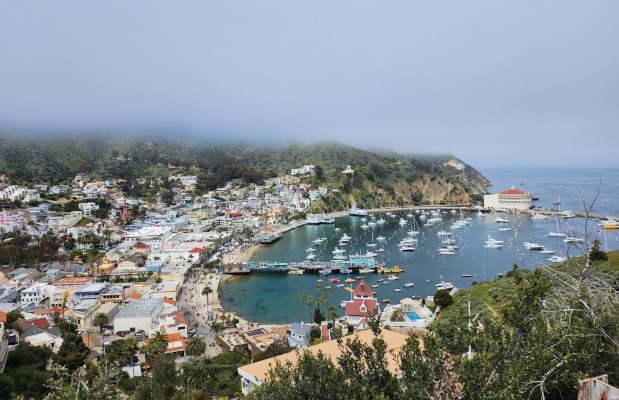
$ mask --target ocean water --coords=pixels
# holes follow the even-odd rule
[[[464,214],[464,218],[470,218],[470,225],[464,228],[451,230],[450,226],[463,216],[445,210],[443,222],[425,227],[415,212],[405,211],[390,216],[385,213],[375,213],[375,219],[384,218],[385,224],[367,228],[361,226],[365,223],[358,217],[340,217],[331,225],[307,225],[288,232],[279,240],[265,247],[253,257],[255,261],[299,262],[305,260],[307,247],[315,248],[316,261],[330,261],[340,237],[345,233],[353,238],[346,247],[346,254],[361,254],[372,249],[366,244],[373,241],[386,250],[374,258],[390,268],[398,264],[403,271],[397,280],[383,284],[384,274],[364,274],[363,278],[373,287],[377,298],[396,303],[403,297],[433,295],[436,290],[436,284],[442,281],[451,282],[458,287],[467,287],[474,281],[486,281],[511,270],[514,262],[521,268],[533,268],[550,264],[549,255],[524,248],[524,241],[537,242],[563,256],[582,254],[583,244],[566,244],[562,238],[548,237],[548,231],[556,231],[557,221],[562,232],[572,232],[579,237],[584,237],[586,231],[590,240],[597,238],[601,241],[603,249],[612,250],[619,249],[619,230],[604,230],[594,221],[586,222],[581,218],[535,220],[528,214],[491,214],[481,217],[474,213]],[[488,192],[493,193],[514,187],[531,193],[540,199],[533,205],[550,209],[581,211],[586,207],[596,213],[619,217],[619,168],[589,169],[527,168],[487,168],[480,171],[493,183]],[[310,307],[299,299],[301,293],[318,297],[317,287],[328,287],[328,304],[339,306],[341,301],[350,299],[350,292],[327,281],[328,277],[339,277],[342,283],[348,277],[359,279],[359,274],[334,274],[324,277],[317,274],[291,275],[271,273],[255,273],[226,283],[222,287],[222,306],[254,322],[279,324],[311,320]],[[397,245],[413,224],[413,219],[418,223],[420,232],[415,252],[401,252]],[[440,255],[437,250],[442,244],[441,230],[450,231],[459,249],[452,255]],[[484,242],[489,235],[505,242],[501,249],[484,248]],[[494,222],[497,216],[507,219],[510,231],[499,230],[501,224]],[[316,247],[311,242],[319,236],[327,239]],[[400,217],[408,221],[408,225],[399,225]],[[405,282],[414,282],[414,287],[403,287]],[[375,240],[379,235],[386,238],[382,243]]]

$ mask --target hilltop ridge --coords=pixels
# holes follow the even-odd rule
[[[77,173],[87,173],[91,179],[122,179],[129,181],[140,179],[157,179],[182,174],[198,176],[196,191],[206,192],[235,179],[257,184],[266,179],[289,174],[292,169],[310,165],[316,166],[315,173],[299,180],[314,188],[325,187],[340,194],[323,199],[315,205],[316,211],[325,212],[345,209],[351,204],[359,204],[369,208],[414,204],[474,204],[480,200],[490,182],[480,173],[451,154],[401,154],[390,151],[357,149],[334,141],[311,144],[260,145],[249,143],[208,143],[188,138],[152,136],[120,138],[102,135],[98,136],[76,135],[17,138],[6,135],[0,137],[0,173],[19,183],[43,183],[54,184],[71,181]],[[341,173],[350,167],[355,173]]]

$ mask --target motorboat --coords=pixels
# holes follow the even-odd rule
[[[359,271],[359,273],[364,274],[376,272],[375,271],[373,268],[365,267],[366,268],[361,268]]]
[[[356,281],[356,280],[352,278],[348,278],[344,281],[347,283],[352,283]]]
[[[401,292],[402,289],[400,288],[396,288],[392,291],[397,292]]]
[[[349,215],[352,216],[360,216],[364,217],[368,215],[367,211],[354,205],[349,209]]]
[[[340,281],[340,279],[338,278],[329,278],[328,281],[332,283],[339,283]]]
[[[398,273],[403,272],[403,269],[400,268],[399,265],[395,265],[393,269],[392,270],[393,273]]]
[[[455,287],[451,282],[447,282],[443,281],[442,275],[441,277],[441,282],[435,285],[438,291],[439,290],[443,290],[448,291],[446,290],[451,290]]]
[[[298,268],[291,268],[290,270],[289,268],[288,274],[293,275],[300,275],[304,273],[304,271],[302,269]]]
[[[396,280],[400,278],[396,275],[388,275],[386,279],[389,280]]]
[[[544,248],[543,245],[537,243],[526,241],[524,243],[525,248],[526,248],[529,250],[541,250]]]
[[[323,268],[320,272],[321,275],[328,275],[332,273],[332,270],[328,268]]]
[[[414,283],[412,282],[407,282],[406,284],[405,282],[403,286],[406,287],[413,287],[414,285]]]
[[[313,253],[308,253],[306,257],[306,260],[314,260],[316,257],[317,256]]]

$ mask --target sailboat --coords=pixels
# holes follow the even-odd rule
[[[554,231],[549,232],[548,235],[550,237],[566,237],[566,234],[560,231],[559,226],[558,220],[558,216],[559,215],[555,214],[556,224],[556,231],[552,232]]]
[[[370,243],[366,243],[367,246],[370,247],[374,247],[378,244],[374,241],[373,231],[372,233],[372,241]]]

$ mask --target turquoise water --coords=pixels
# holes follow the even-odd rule
[[[421,319],[419,315],[417,313],[408,311],[410,312],[405,312],[406,315],[409,320],[413,321]]]
[[[344,232],[353,238],[346,247],[347,254],[365,253],[369,249],[366,244],[382,235],[387,239],[377,245],[385,250],[376,257],[390,268],[397,264],[403,269],[397,280],[383,284],[384,275],[374,274],[364,275],[379,299],[389,299],[392,305],[404,297],[433,295],[442,279],[463,288],[475,281],[486,281],[511,270],[514,262],[521,268],[533,268],[549,264],[549,255],[527,250],[522,243],[529,241],[540,243],[562,255],[581,255],[582,245],[567,245],[562,238],[547,237],[547,233],[556,229],[555,219],[544,221],[532,220],[529,214],[499,214],[509,220],[510,231],[500,231],[493,214],[480,219],[475,213],[464,216],[471,218],[470,226],[453,231],[453,237],[459,247],[455,255],[439,255],[437,250],[441,245],[441,238],[436,234],[441,230],[450,231],[450,225],[460,217],[447,212],[442,223],[430,227],[421,225],[417,250],[413,252],[401,252],[397,247],[398,242],[405,237],[410,226],[399,226],[399,218],[414,221],[409,210],[390,216],[380,212],[375,218],[385,218],[386,224],[363,230],[360,217],[340,217],[331,225],[306,225],[287,233],[279,240],[265,247],[253,257],[255,261],[299,262],[305,259],[307,247],[315,247],[316,261],[327,261],[333,258],[332,252]],[[327,290],[328,304],[338,306],[341,301],[350,299],[349,292],[317,274],[292,275],[261,273],[254,273],[222,285],[222,304],[224,308],[259,323],[286,323],[312,320],[307,302],[302,303],[299,298],[301,293],[317,297],[324,294],[316,288]],[[619,169],[580,171],[542,170],[525,168],[521,171],[499,170],[492,173],[482,171],[495,185],[488,190],[495,193],[514,185],[541,198],[536,204],[550,209],[560,195],[563,210],[582,211],[578,206],[581,197],[588,203],[600,185],[600,172],[604,176],[595,211],[609,215],[617,215],[619,200]],[[602,229],[593,222],[586,227],[591,239],[599,238],[603,249],[619,249],[619,232]],[[560,219],[560,231],[573,230],[581,237],[585,231],[584,219]],[[488,235],[505,242],[502,249],[489,249],[482,247]],[[317,247],[311,243],[318,237],[326,237],[325,242]],[[328,277],[339,277],[342,283],[348,276],[335,274]],[[414,287],[403,287],[405,282],[414,282]],[[416,222],[421,223],[414,212]],[[472,274],[463,278],[462,274]]]

